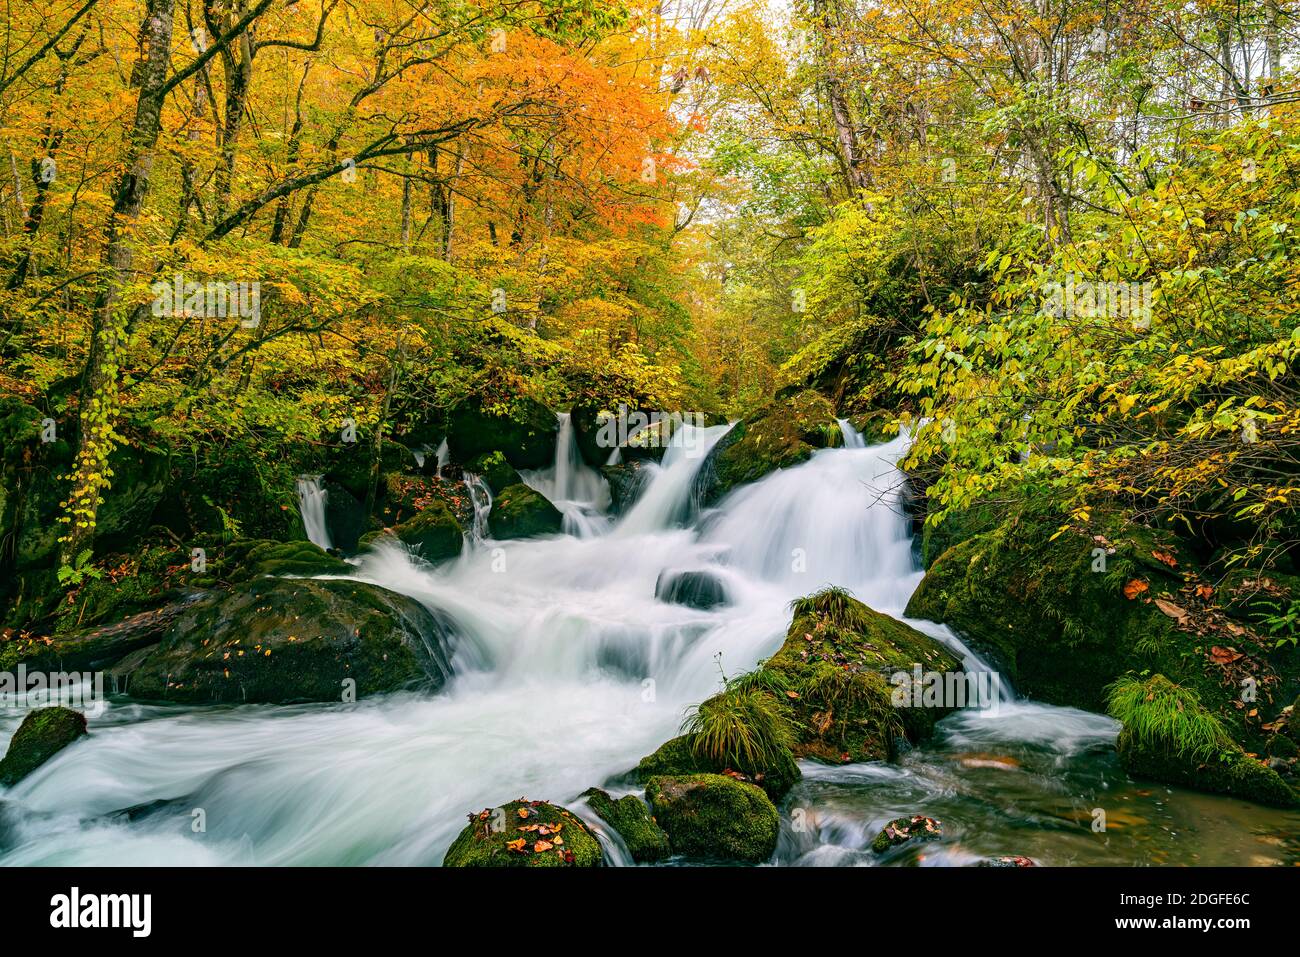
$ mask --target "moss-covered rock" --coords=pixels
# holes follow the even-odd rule
[[[1005,509],[990,505],[978,505],[963,509],[953,510],[943,515],[939,522],[926,521],[921,529],[921,554],[924,567],[929,569],[936,559],[950,548],[984,532],[994,529],[1006,519]]]
[[[507,460],[504,454],[498,450],[480,455],[466,465],[466,471],[479,475],[487,485],[493,495],[497,495],[506,488],[521,482],[521,478],[516,470]]]
[[[608,793],[598,788],[591,788],[583,794],[592,810],[603,821],[619,833],[633,859],[640,863],[650,863],[662,860],[671,854],[668,836],[658,825],[644,802],[634,795],[627,795],[617,800],[612,799]]]
[[[286,577],[305,577],[348,574],[352,569],[348,563],[327,553],[314,543],[303,541],[282,542],[263,540],[240,540],[210,550],[205,560],[207,565],[206,574],[195,575],[189,583],[204,586],[220,583],[238,583],[265,576]]]
[[[489,527],[492,537],[498,539],[515,539],[557,533],[562,530],[563,517],[559,510],[541,494],[521,483],[507,487],[495,498],[489,517]]]
[[[1248,755],[1230,738],[1223,722],[1202,706],[1196,692],[1178,686],[1159,673],[1144,680],[1126,677],[1110,689],[1110,712],[1125,725],[1116,744],[1124,767],[1134,776],[1187,786],[1214,793],[1232,794],[1272,806],[1291,807],[1300,804],[1300,797],[1275,771]]]
[[[404,522],[383,531],[367,533],[360,538],[359,545],[365,547],[389,535],[405,544],[410,550],[431,563],[458,557],[464,545],[464,534],[455,516],[443,501],[435,499],[431,501],[418,513]]]
[[[133,652],[111,670],[129,694],[141,698],[200,703],[336,701],[415,686],[438,687],[450,676],[449,653],[445,645],[447,626],[416,601],[374,585],[347,580],[258,578],[183,606],[156,646]]]
[[[598,840],[578,817],[563,807],[540,801],[529,801],[522,798],[497,808],[490,808],[469,816],[470,822],[448,849],[443,864],[448,867],[596,867],[602,864],[603,856]]]
[[[558,424],[555,413],[540,403],[527,399],[517,399],[505,415],[487,411],[477,399],[468,399],[449,413],[447,438],[453,458],[459,462],[468,462],[483,454],[500,450],[514,467],[533,469],[545,467],[554,461]]]
[[[1152,557],[1169,546],[1147,529],[1135,525],[1123,530],[1108,526],[1094,535],[1072,530],[1057,535],[1063,520],[1051,514],[1024,512],[989,532],[978,534],[946,550],[934,563],[907,605],[906,616],[946,623],[991,653],[1021,693],[1051,703],[1103,711],[1106,686],[1128,670],[1161,670],[1180,680],[1186,667],[1165,668],[1188,649],[1170,617],[1162,613],[1149,599],[1182,584],[1173,569]],[[1125,597],[1124,588],[1135,579],[1141,589],[1132,599]]]
[[[807,460],[817,449],[842,444],[842,437],[831,402],[816,392],[804,391],[784,399],[774,401],[743,418],[714,445],[700,472],[697,491],[706,504],[716,501],[738,486],[758,480],[776,469],[793,466]]]
[[[834,763],[886,759],[896,752],[896,737],[903,735],[916,742],[928,735],[936,722],[954,709],[954,701],[921,701],[918,708],[909,694],[904,707],[894,707],[895,691],[903,684],[898,675],[912,676],[918,664],[922,673],[960,674],[963,668],[955,656],[940,643],[895,619],[873,610],[841,589],[828,589],[795,602],[792,624],[780,649],[762,667],[779,674],[788,688],[798,736],[795,755]]]
[[[904,817],[896,818],[887,823],[875,837],[870,845],[874,853],[882,854],[895,847],[939,839],[942,835],[942,826],[938,820],[921,815],[916,815],[910,818]]]
[[[729,762],[711,759],[703,748],[699,747],[696,735],[686,734],[671,739],[650,755],[643,758],[633,772],[639,782],[644,783],[657,776],[677,776],[701,773],[720,774],[728,771],[730,776],[739,774],[765,791],[773,801],[780,801],[802,777],[801,773],[791,751],[786,748],[778,748],[773,759],[756,765],[748,762],[734,762],[741,767],[731,767]]]
[[[63,707],[46,707],[29,712],[12,738],[5,756],[0,762],[0,786],[11,787],[78,738],[87,734],[86,717],[79,712]]]
[[[1244,753],[1261,753],[1268,742],[1262,726],[1281,712],[1276,695],[1288,687],[1299,666],[1293,649],[1278,648],[1233,617],[1218,601],[1228,593],[1207,583],[1193,553],[1170,534],[1159,533],[1114,513],[1099,514],[1084,528],[1047,511],[1027,509],[1000,525],[955,544],[937,558],[908,604],[906,615],[947,623],[990,654],[1022,694],[1052,703],[1103,712],[1107,706],[1107,687],[1125,675],[1161,675],[1193,695],[1197,703],[1221,722],[1230,741]],[[1144,777],[1271,801],[1281,780],[1257,762],[1214,761],[1213,773],[1205,760],[1124,743],[1125,763]],[[1246,708],[1240,694],[1244,686],[1254,688],[1255,699]]]
[[[694,774],[683,776],[658,776],[650,779],[646,793],[656,820],[667,834],[674,853],[693,859],[761,863],[769,859],[775,850],[779,831],[779,817],[776,807],[759,787],[719,774]]]

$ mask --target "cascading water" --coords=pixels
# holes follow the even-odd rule
[[[520,471],[520,475],[524,482],[550,500],[564,515],[563,532],[580,537],[590,537],[608,530],[608,521],[604,514],[610,502],[608,485],[604,478],[583,460],[570,413],[559,413],[555,459],[552,465],[545,469]]]
[[[306,534],[311,542],[326,550],[332,547],[326,519],[326,510],[327,494],[320,475],[300,475],[296,482],[300,513]]]
[[[473,473],[465,472],[463,478],[472,507],[472,523],[468,538],[474,543],[482,543],[488,536],[488,520],[492,504],[491,491],[483,478]]]
[[[91,733],[1,795],[0,864],[438,864],[469,813],[524,795],[570,804],[582,814],[581,791],[613,780],[678,732],[684,710],[717,690],[717,654],[728,674],[742,672],[778,648],[789,624],[789,601],[828,584],[844,585],[873,607],[898,615],[919,579],[899,501],[896,462],[906,439],[866,448],[829,449],[734,493],[700,517],[691,511],[692,485],[708,450],[727,427],[681,433],[633,510],[610,533],[482,543],[482,527],[461,559],[431,568],[387,542],[361,555],[354,576],[416,598],[455,622],[454,680],[438,695],[399,694],[332,706],[205,708],[147,705],[116,699],[91,724]],[[944,819],[947,838],[924,862],[965,863],[990,854],[1026,854],[1054,863],[1192,862],[1240,863],[1264,853],[1250,830],[1274,812],[1215,798],[1137,788],[1119,771],[1112,749],[1117,724],[1104,716],[1009,699],[995,709],[959,712],[941,723],[938,739],[894,764],[872,763],[830,767],[803,762],[804,781],[790,794],[777,863],[873,863],[867,844],[882,823],[900,814],[925,813]],[[656,583],[671,569],[703,569],[721,579],[729,603],[704,611],[657,600]],[[1104,792],[1107,806],[1146,816],[1153,825],[1116,829],[1097,841],[1088,816]],[[973,666],[986,667],[940,625],[913,623],[956,648]],[[532,481],[571,491],[583,480],[559,469]],[[23,713],[0,711],[0,734],[13,733]],[[206,833],[191,830],[195,808],[205,810]],[[791,828],[792,807],[809,827]],[[611,842],[611,859],[628,861]],[[467,476],[472,497],[482,486]]]
[[[866,444],[864,439],[861,434],[857,431],[847,419],[837,419],[843,439],[843,448],[855,450],[866,448]]]
[[[435,457],[435,477],[442,478],[443,470],[447,464],[450,456],[447,437],[443,437],[436,449],[434,453]]]

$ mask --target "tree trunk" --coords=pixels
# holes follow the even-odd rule
[[[82,385],[79,418],[79,444],[65,519],[70,525],[61,540],[63,562],[72,565],[80,552],[91,545],[103,491],[108,487],[107,464],[116,440],[115,423],[120,388],[118,363],[125,336],[129,309],[120,300],[122,292],[131,279],[135,260],[134,235],[150,177],[166,92],[176,0],[147,0],[146,14],[140,30],[144,59],[134,74],[139,78],[140,91],[124,168],[114,188],[112,210],[106,229],[105,278],[94,305],[92,339]]]

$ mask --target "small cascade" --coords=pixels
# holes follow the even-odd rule
[[[480,544],[488,538],[488,520],[492,505],[491,491],[484,479],[476,474],[465,471],[463,479],[473,510],[472,524],[469,535],[470,541],[475,544]]]
[[[842,418],[837,420],[843,439],[843,447],[846,449],[856,450],[866,448],[866,443],[863,437],[852,425],[848,419]]]
[[[443,471],[449,460],[449,451],[447,438],[444,436],[434,452],[436,465],[435,476],[441,480]]]
[[[545,469],[519,471],[526,484],[550,500],[564,516],[563,532],[582,538],[592,537],[607,531],[610,523],[606,512],[610,504],[609,483],[583,460],[570,413],[559,413],[555,459],[553,465]]]
[[[670,528],[690,520],[693,512],[692,492],[695,480],[711,449],[732,426],[726,424],[705,428],[684,424],[674,432],[660,464],[646,463],[649,471],[647,488],[619,525],[618,532],[622,535],[645,534]]]
[[[300,511],[305,531],[310,541],[323,549],[328,550],[332,547],[327,525],[326,512],[327,494],[320,475],[303,475],[298,477],[296,485]]]

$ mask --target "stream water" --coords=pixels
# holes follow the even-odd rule
[[[685,710],[717,690],[720,675],[742,672],[780,647],[793,599],[829,584],[841,585],[878,610],[899,616],[921,576],[897,493],[905,439],[867,448],[845,423],[846,444],[738,490],[713,509],[701,510],[692,493],[705,454],[727,429],[682,427],[629,513],[612,520],[604,482],[579,458],[570,423],[562,420],[557,463],[523,478],[555,501],[565,516],[565,534],[525,541],[493,542],[483,520],[491,498],[481,480],[466,477],[478,518],[462,558],[434,569],[387,545],[360,556],[353,576],[413,596],[456,622],[455,679],[437,695],[396,694],[351,705],[176,707],[113,699],[91,722],[91,734],[0,795],[0,864],[438,864],[469,813],[525,795],[582,807],[576,796],[593,784],[630,794],[618,777],[678,730]],[[1117,725],[1107,717],[1020,700],[1005,686],[995,708],[956,713],[941,723],[936,738],[898,762],[829,767],[803,763],[804,779],[786,799],[776,863],[810,865],[894,863],[965,864],[988,856],[1024,855],[1044,864],[1300,864],[1300,815],[1128,780],[1113,753]],[[882,861],[866,848],[877,829],[891,818],[918,812],[943,821],[945,839]],[[708,569],[722,581],[729,603],[705,612],[656,600],[656,583],[664,571]],[[984,664],[941,625],[914,622],[981,669]],[[12,735],[24,712],[0,708],[0,741]],[[1106,811],[1106,832],[1092,830],[1095,808]],[[616,841],[608,842],[612,861],[627,862]]]

